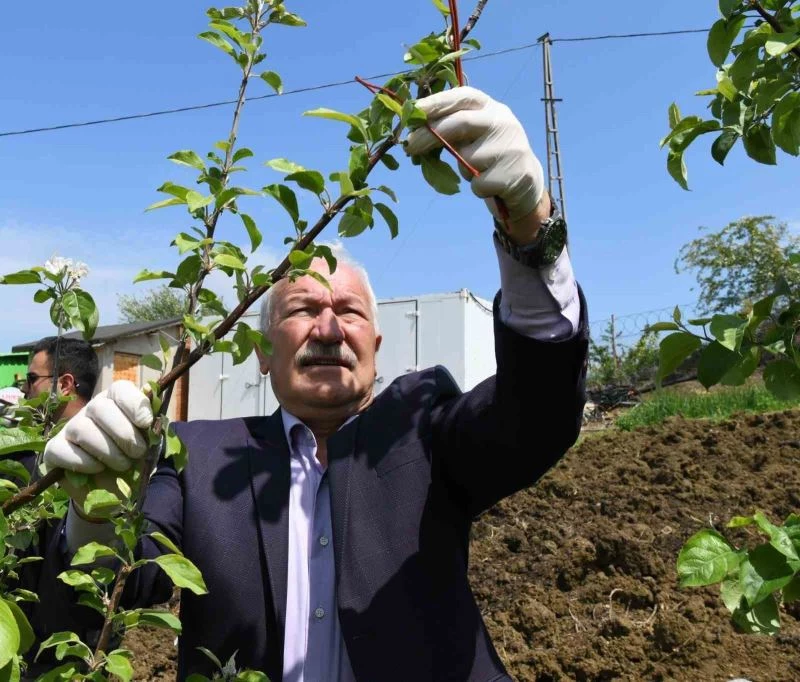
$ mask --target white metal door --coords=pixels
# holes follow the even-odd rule
[[[257,357],[253,352],[245,362],[239,365],[234,365],[232,356],[228,354],[222,354],[222,372],[220,377],[221,389],[221,419],[229,418],[253,416],[261,414],[260,403],[260,385],[263,379],[259,369]]]
[[[418,370],[418,339],[419,321],[417,300],[385,301],[379,305],[379,323],[383,341],[377,356],[376,394],[388,386],[397,377]]]
[[[222,374],[222,354],[212,354],[202,357],[190,370],[189,376],[188,417],[189,421],[200,419],[221,419],[222,383],[219,378]]]

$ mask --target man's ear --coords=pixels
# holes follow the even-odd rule
[[[382,342],[382,335],[378,335],[376,336],[375,347],[376,354],[379,350],[381,346]]]
[[[262,374],[266,376],[269,372],[271,356],[264,353],[258,345],[254,345],[254,349],[259,361],[259,367]]]
[[[67,396],[73,396],[77,394],[76,389],[76,383],[74,375],[68,373],[64,373],[58,379],[58,386],[61,394]]]

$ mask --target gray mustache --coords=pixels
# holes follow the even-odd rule
[[[303,350],[299,351],[296,357],[296,362],[298,366],[306,366],[318,364],[336,364],[343,365],[350,369],[354,368],[357,362],[356,357],[352,350],[343,343],[334,345],[324,344],[317,342],[309,342]]]

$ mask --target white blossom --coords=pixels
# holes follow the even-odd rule
[[[45,262],[44,267],[46,271],[56,276],[72,266],[72,260],[53,255],[49,260]]]
[[[67,271],[69,275],[73,280],[75,284],[79,283],[81,279],[87,276],[89,272],[89,268],[84,262],[77,261],[72,265],[68,266]]]

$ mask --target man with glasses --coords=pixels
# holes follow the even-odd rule
[[[52,391],[56,370],[58,375],[57,381],[58,393],[62,396],[73,398],[61,406],[56,414],[57,419],[70,419],[92,398],[99,375],[99,365],[95,352],[89,343],[81,339],[69,338],[45,337],[36,344],[32,351],[28,368],[22,388],[27,400]]]

